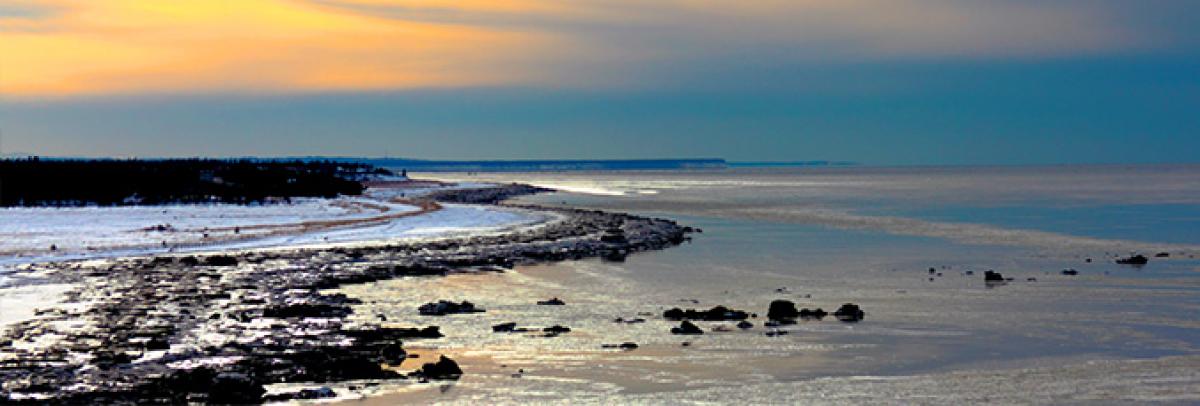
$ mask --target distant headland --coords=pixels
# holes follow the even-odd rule
[[[312,157],[297,157],[293,159],[355,163],[398,170],[402,169],[417,172],[523,172],[556,171],[621,170],[675,170],[698,169],[722,169],[742,167],[785,167],[854,165],[854,163],[841,161],[800,161],[778,162],[734,162],[719,158],[649,159],[547,160],[430,160],[399,158]]]

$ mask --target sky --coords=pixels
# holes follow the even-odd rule
[[[389,156],[430,159],[570,159],[715,157],[741,161],[840,160],[882,165],[1134,163],[1200,163],[1200,4],[1192,0],[745,0],[266,0],[190,1],[0,0],[0,154],[139,157],[234,156]]]

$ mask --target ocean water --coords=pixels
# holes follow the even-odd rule
[[[452,403],[521,403],[569,399],[581,403],[640,402],[873,403],[1049,403],[1147,401],[1200,403],[1200,259],[1200,166],[1065,166],[1059,167],[751,169],[716,171],[460,174],[430,174],[422,177],[479,182],[525,182],[571,191],[524,198],[525,202],[625,211],[671,218],[705,230],[684,246],[630,256],[624,263],[589,260],[517,268],[509,273],[395,280],[345,290],[366,300],[358,315],[366,321],[381,313],[397,325],[441,325],[447,338],[408,343],[406,348],[458,358],[468,374],[456,384],[404,384],[375,401],[413,400]],[[669,307],[700,308],[722,305],[763,314],[776,298],[831,311],[848,301],[863,306],[867,319],[854,325],[830,319],[781,327],[788,334],[769,337],[760,317],[751,330],[721,331],[733,323],[699,323],[708,333],[693,337],[672,336],[660,313]],[[439,318],[415,316],[415,306],[436,299],[470,300],[488,309],[487,313]],[[562,324],[574,331],[556,338],[491,333],[490,325],[506,322],[535,327]],[[1139,268],[1115,264],[1114,258],[1135,253],[1168,253]],[[981,274],[990,268],[1014,279],[1003,286],[987,286]],[[641,345],[634,351],[603,349],[601,345],[630,341]],[[554,296],[566,300],[567,307],[536,306],[534,302]],[[616,317],[648,319],[644,324],[614,323]]]

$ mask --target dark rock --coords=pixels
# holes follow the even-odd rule
[[[749,314],[743,311],[730,309],[723,306],[717,306],[707,311],[690,309],[686,310],[675,308],[668,310],[663,313],[663,317],[669,320],[693,320],[716,321],[743,320],[749,318]]]
[[[610,262],[620,263],[626,261],[628,254],[628,252],[624,250],[602,250],[601,253],[601,258],[603,261]]]
[[[860,309],[857,305],[850,303],[846,303],[834,312],[834,316],[839,320],[845,322],[857,322],[862,320],[865,316],[865,312]]]
[[[538,301],[537,304],[540,305],[565,305],[566,303],[560,299],[556,297],[553,298],[548,300]]]
[[[777,330],[773,329],[764,333],[766,336],[771,337],[786,335],[790,332],[783,330]]]
[[[1061,271],[1061,275],[1066,275],[1071,276],[1078,275],[1078,271],[1074,269],[1065,269]]]
[[[630,324],[643,323],[647,321],[643,318],[623,319],[625,318],[618,318],[614,319],[614,322],[621,323]]]
[[[411,375],[427,379],[448,380],[458,380],[463,374],[463,372],[457,363],[451,359],[443,355],[439,359],[436,363],[426,363],[417,371],[413,372]]]
[[[262,397],[266,392],[263,385],[245,374],[228,372],[223,372],[216,375],[212,380],[208,391],[207,402],[219,404],[234,404],[259,403]]]
[[[748,329],[753,328],[753,323],[748,322],[750,321],[744,321],[744,320],[739,322],[736,326],[741,329]]]
[[[559,325],[554,325],[554,326],[543,328],[543,331],[549,333],[560,334],[570,332],[571,330],[570,328]]]
[[[319,303],[313,304],[301,303],[282,306],[275,306],[267,308],[263,312],[263,317],[276,318],[340,318],[349,315],[352,311],[349,306]]]
[[[703,331],[699,327],[694,324],[686,320],[681,323],[679,327],[672,328],[671,331],[672,334],[683,335],[702,335]]]
[[[517,323],[513,322],[509,322],[507,323],[503,323],[492,326],[493,332],[499,333],[506,332],[512,332],[516,329]]]
[[[1129,265],[1133,265],[1138,266],[1147,264],[1149,260],[1148,258],[1142,255],[1138,254],[1130,257],[1117,259],[1115,262],[1118,264]]]
[[[1166,258],[1170,256],[1171,255],[1167,252],[1158,252],[1160,253],[1156,253],[1155,256],[1157,258]]]
[[[619,243],[617,244],[625,243],[628,241],[625,235],[622,230],[618,229],[610,229],[603,234],[600,239],[601,242],[610,243]]]
[[[821,308],[819,308],[812,310],[806,308],[800,310],[799,314],[800,318],[807,320],[821,320],[829,314]]]
[[[610,349],[614,349],[631,350],[639,348],[638,344],[631,342],[626,342],[621,344],[602,344],[602,348]]]
[[[203,264],[207,266],[214,266],[223,267],[234,266],[238,265],[238,261],[236,257],[225,255],[216,255],[212,256],[205,257]]]
[[[768,320],[785,321],[794,321],[800,314],[793,302],[786,300],[775,300],[770,303],[767,315]]]
[[[156,337],[147,341],[144,348],[147,350],[166,350],[170,348],[170,345],[166,337]]]
[[[485,310],[476,307],[473,303],[466,301],[459,303],[443,300],[433,303],[428,303],[419,307],[418,310],[421,315],[443,316],[448,314],[475,313],[484,312]]]
[[[1002,274],[991,270],[989,270],[984,272],[984,278],[985,282],[1004,282],[1005,280]]]
[[[398,342],[386,345],[380,350],[380,354],[382,361],[390,365],[401,365],[405,359],[407,359],[407,353],[403,348],[401,343]]]

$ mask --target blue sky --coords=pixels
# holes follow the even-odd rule
[[[4,152],[81,156],[228,156],[349,155],[457,159],[717,157],[744,161],[830,159],[876,164],[1030,164],[1200,161],[1200,27],[1188,22],[1200,5],[1183,1],[944,1],[752,2],[736,10],[724,2],[678,0],[649,5],[642,2],[529,0],[509,3],[375,0],[305,2],[255,1],[253,7],[143,10],[137,2],[102,9],[77,1],[0,1],[0,37],[10,36],[9,63],[0,61],[0,121]],[[129,21],[116,30],[80,16],[111,14],[105,21]],[[140,39],[149,32],[174,40],[158,43]]]

